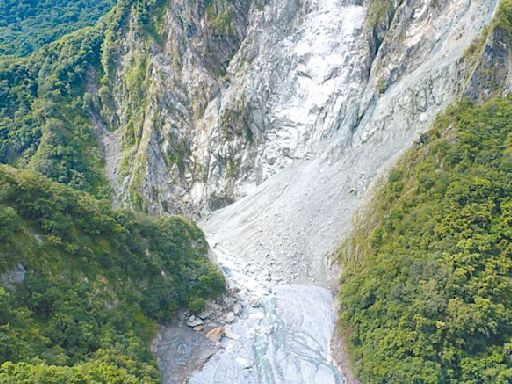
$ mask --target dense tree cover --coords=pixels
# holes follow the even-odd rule
[[[391,172],[387,183],[378,191],[370,208],[360,219],[352,236],[344,245],[340,255],[344,268],[340,298],[342,308],[341,323],[350,344],[355,368],[364,383],[512,383],[512,99],[496,99],[478,106],[462,101],[436,120],[434,129],[424,136]]]
[[[63,38],[39,51],[29,58],[10,60],[0,60],[0,163],[7,163],[22,167],[27,165],[59,182],[67,183],[77,189],[81,189],[105,196],[108,192],[103,174],[102,158],[97,139],[91,124],[87,106],[88,98],[84,97],[88,76],[94,76],[94,66],[98,64],[100,59],[100,49],[104,35],[97,29],[86,29]]]
[[[125,358],[122,356],[111,354],[108,361],[101,357],[89,362],[72,366],[64,366],[48,365],[41,363],[20,363],[16,364],[9,362],[0,366],[0,381],[4,384],[89,384],[93,383],[98,384],[140,384],[159,383],[158,374],[153,367],[147,364],[141,364]]]
[[[114,5],[115,0],[32,0],[28,1],[10,0],[1,0],[0,5],[0,55],[9,55],[24,56],[70,32],[92,25]]]
[[[0,273],[4,282],[8,272],[20,264],[26,269],[25,280],[14,289],[0,286],[0,364],[0,383],[74,383],[97,382],[120,383],[158,382],[158,375],[149,346],[155,330],[155,322],[168,320],[178,307],[189,306],[198,311],[205,299],[215,296],[224,289],[223,276],[206,259],[207,246],[201,230],[181,217],[154,217],[111,209],[108,203],[96,200],[88,194],[51,181],[28,170],[21,171],[4,165],[0,167]]]
[[[102,154],[91,118],[94,114],[100,122],[103,110],[110,110],[109,74],[118,53],[116,42],[125,29],[127,17],[133,12],[143,29],[153,13],[153,8],[162,6],[162,0],[121,0],[96,26],[82,29],[67,35],[48,45],[26,58],[0,58],[0,163],[6,163],[18,167],[29,167],[59,182],[68,184],[76,189],[88,191],[99,197],[108,197],[109,189],[104,175]],[[108,121],[107,126],[116,127]]]

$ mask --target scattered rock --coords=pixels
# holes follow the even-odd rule
[[[199,325],[195,327],[194,326],[194,330],[199,332],[204,330],[204,325]]]
[[[225,328],[223,327],[216,327],[218,328],[214,328],[207,332],[206,337],[211,341],[215,343],[218,343],[222,337],[223,336],[225,335]]]
[[[207,310],[204,310],[196,316],[203,320],[204,320],[210,317],[211,313],[211,312]]]
[[[239,303],[235,303],[235,305],[233,307],[233,312],[235,315],[239,315],[241,312],[242,308],[240,304]]]
[[[240,337],[240,335],[234,332],[231,327],[225,327],[225,336],[229,338],[234,340],[238,340]]]
[[[198,326],[204,325],[203,320],[202,320],[194,315],[191,315],[188,319],[186,323],[188,327],[194,328]]]
[[[211,321],[209,321],[204,324],[209,328],[215,328],[219,327],[219,323],[217,322]]]
[[[228,323],[232,323],[235,319],[235,314],[232,312],[228,313],[225,317],[225,321]]]
[[[247,369],[252,367],[251,361],[245,358],[239,357],[238,356],[235,360],[238,364],[242,366],[243,369]]]

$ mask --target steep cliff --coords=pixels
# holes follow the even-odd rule
[[[154,212],[168,212],[183,211],[189,213],[198,211],[199,201],[193,199],[193,188],[208,178],[210,162],[202,145],[205,128],[200,121],[208,104],[219,95],[226,82],[226,67],[245,36],[248,6],[247,2],[167,2],[159,1],[151,6],[145,17],[141,17],[136,7],[124,9],[126,13],[122,28],[105,43],[103,54],[103,76],[97,102],[99,111],[92,111],[101,139],[106,145],[106,165],[116,203]],[[92,75],[89,86],[92,92],[97,89]],[[218,204],[212,194],[212,205]],[[230,160],[226,158],[222,164],[227,164]]]
[[[288,1],[272,3],[180,3],[169,6],[163,2],[153,5],[149,18],[141,21],[136,10],[129,12],[123,25],[129,25],[103,54],[104,75],[99,101],[108,138],[115,143],[106,147],[115,151],[107,157],[107,165],[116,201],[155,212],[205,212],[225,206],[246,195],[269,177],[296,161],[317,159],[334,140],[338,144],[329,151],[339,156],[391,125],[410,139],[458,94],[476,92],[487,87],[465,83],[473,68],[463,65],[463,52],[490,21],[496,2],[370,2],[368,17],[360,2],[321,2],[303,3]],[[106,51],[112,64],[106,64]]]

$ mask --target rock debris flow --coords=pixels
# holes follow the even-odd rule
[[[193,335],[171,340],[171,346],[181,345],[194,336],[196,351],[183,352],[194,364],[181,364],[185,376],[174,375],[162,345],[170,345],[164,329],[157,344],[157,352],[166,383],[177,383],[183,376],[193,384],[234,383],[338,384],[346,381],[331,359],[330,342],[335,322],[332,293],[328,290],[330,274],[327,256],[350,228],[353,215],[364,202],[370,186],[386,168],[428,128],[436,114],[454,100],[463,82],[458,73],[457,65],[465,50],[490,20],[496,7],[497,0],[451,0],[440,2],[414,0],[400,7],[376,53],[368,47],[378,45],[365,30],[366,6],[362,1],[330,0],[305,1],[271,0],[263,8],[250,10],[246,36],[227,69],[231,82],[207,105],[202,122],[212,122],[193,148],[198,152],[227,152],[229,145],[240,146],[238,162],[241,171],[231,182],[235,202],[206,216],[201,223],[211,247],[231,286],[238,291],[239,305],[216,336],[221,348],[213,350],[207,337],[189,327],[185,332]],[[266,131],[254,149],[241,142],[222,145],[205,137],[215,137],[223,113],[243,98],[245,125]],[[214,193],[222,194],[225,183],[213,175],[206,184],[195,185],[188,196],[195,203]]]

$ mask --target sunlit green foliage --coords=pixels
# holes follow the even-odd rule
[[[340,298],[342,308],[341,325],[347,331],[355,368],[364,383],[512,383],[512,99],[496,99],[479,106],[464,102],[451,108],[435,122],[434,129],[423,137],[390,174],[388,181],[377,193],[371,206],[357,224],[355,232],[342,248],[341,257],[344,268]]]
[[[43,363],[20,363],[16,364],[9,362],[5,363],[0,366],[0,381],[4,384],[88,384],[92,383],[103,384],[142,384],[159,383],[158,375],[153,366],[146,364],[142,364],[122,356],[116,355],[111,351],[107,359],[100,357],[86,363],[69,366],[48,365]]]
[[[111,71],[118,52],[118,39],[125,29],[128,17],[131,13],[139,23],[138,31],[145,34],[148,28],[153,35],[158,34],[146,24],[154,25],[154,14],[160,14],[165,2],[161,0],[143,1],[122,0],[94,27],[85,28],[65,36],[50,44],[43,47],[29,57],[23,58],[0,57],[0,163],[6,163],[18,167],[29,167],[59,182],[68,184],[76,189],[88,191],[99,197],[109,196],[109,188],[104,175],[103,157],[91,118],[93,114],[100,122],[103,117],[117,119],[114,113],[110,93],[114,84]],[[138,108],[133,108],[131,104],[143,103],[145,64],[141,62],[131,75],[133,79],[129,93],[133,103],[126,102],[128,121],[134,115],[138,119],[145,114]],[[117,128],[116,122],[108,120],[104,124],[112,129]],[[127,136],[126,142],[133,139]]]
[[[114,5],[115,0],[33,0],[29,1],[9,0],[1,0],[0,5],[0,55],[9,55],[24,56],[70,32],[92,25]]]
[[[27,271],[23,282],[13,290],[0,286],[0,362],[29,363],[33,365],[4,364],[0,372],[0,382],[24,382],[20,379],[37,371],[42,380],[29,382],[52,382],[47,377],[93,377],[105,370],[122,378],[107,382],[137,382],[146,378],[154,383],[158,378],[149,346],[156,326],[155,322],[168,320],[177,308],[189,305],[195,308],[224,289],[223,276],[206,259],[207,246],[201,230],[181,217],[155,217],[112,210],[107,202],[99,202],[86,193],[76,191],[27,170],[19,171],[7,166],[0,166],[0,273],[6,273],[21,263]]]
[[[100,149],[89,116],[84,95],[88,76],[94,74],[93,68],[100,60],[100,48],[103,38],[102,33],[95,29],[87,29],[61,39],[28,58],[12,60],[0,60],[0,162],[20,166],[29,166],[59,182],[66,183],[77,189],[87,190],[97,195],[105,196],[108,192],[104,178]]]

